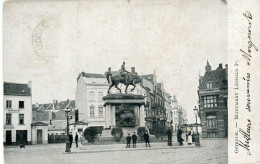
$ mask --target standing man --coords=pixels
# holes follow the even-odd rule
[[[127,138],[126,136],[127,143],[126,148],[130,148],[131,138],[130,134],[128,134]]]
[[[179,128],[177,132],[177,141],[179,142],[180,146],[183,146],[183,142],[184,140],[182,138],[182,130]]]
[[[170,129],[168,129],[166,133],[166,134],[168,137],[168,146],[172,146],[172,130]]]
[[[76,132],[75,139],[76,147],[78,147],[78,134]]]
[[[144,140],[145,140],[146,146],[146,148],[148,143],[149,147],[151,147],[150,144],[149,139],[149,135],[146,131],[143,136]]]
[[[72,132],[70,132],[69,137],[70,144],[70,148],[71,148],[73,140]]]
[[[134,131],[134,134],[132,136],[133,144],[133,148],[136,148],[136,145],[137,137]]]

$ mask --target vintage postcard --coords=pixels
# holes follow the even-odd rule
[[[260,64],[260,0],[151,0],[77,0],[73,1],[65,0],[25,0],[19,1],[14,0],[3,2],[3,56],[3,84],[1,126],[3,133],[1,137],[3,144],[3,164],[54,164],[73,163],[77,164],[94,163],[116,163],[120,164],[131,163],[153,164],[158,163],[212,164],[260,163],[260,131],[259,110],[260,76],[258,71]]]

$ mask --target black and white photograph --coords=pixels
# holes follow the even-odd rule
[[[229,97],[229,88],[228,31],[228,2],[224,0],[86,0],[69,1],[27,0],[17,1],[5,1],[3,8],[3,119],[3,162],[7,164],[90,164],[112,163],[125,164],[129,163],[156,164],[183,164],[227,164],[229,159],[228,151],[229,141],[229,116]]]

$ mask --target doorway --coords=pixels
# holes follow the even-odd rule
[[[43,140],[42,142],[42,130],[37,130],[37,144],[42,144]]]
[[[7,145],[11,145],[12,143],[12,131],[10,130],[6,130],[6,143]]]
[[[23,144],[21,143],[27,144],[27,130],[16,130],[16,144]]]

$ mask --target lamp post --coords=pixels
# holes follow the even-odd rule
[[[71,152],[70,148],[69,133],[69,114],[70,110],[71,109],[67,108],[63,110],[66,112],[67,122],[67,132],[66,143],[66,147],[65,152],[69,153],[70,152]]]
[[[198,115],[198,110],[195,105],[194,111],[196,118],[196,129],[195,142],[195,146],[200,146],[200,141],[198,129],[197,117]]]

